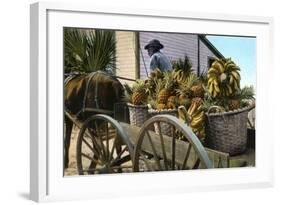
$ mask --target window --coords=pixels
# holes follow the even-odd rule
[[[208,56],[210,57],[208,57],[207,68],[209,69],[214,61],[217,59],[213,57]]]

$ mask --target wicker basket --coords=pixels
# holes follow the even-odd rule
[[[173,109],[169,110],[164,110],[160,111],[152,109],[150,109],[149,112],[149,118],[154,116],[156,115],[163,114],[167,114],[172,115],[177,117],[178,113],[178,111]],[[171,126],[166,123],[164,123],[160,122],[161,132],[164,135],[171,136],[173,131]],[[155,122],[154,127],[155,131],[158,135],[159,133],[159,127]]]
[[[206,112],[206,146],[212,149],[228,153],[231,155],[234,155],[242,153],[246,150],[247,142],[247,126],[248,114],[249,110],[253,108],[253,106],[249,106],[244,108],[232,111],[220,113],[214,113]]]
[[[133,125],[141,127],[148,118],[148,106],[146,105],[135,105],[128,103],[127,104],[129,110],[129,114],[130,124]]]

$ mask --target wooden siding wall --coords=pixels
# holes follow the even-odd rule
[[[141,50],[139,54],[140,64],[140,78],[144,79],[147,78],[145,68],[145,64],[149,74],[150,71],[149,66],[149,57],[144,47],[150,40],[154,39],[158,39],[165,47],[161,50],[170,60],[176,60],[180,58],[184,58],[185,55],[187,55],[191,61],[193,66],[193,70],[197,73],[198,61],[198,34],[177,34],[165,33],[139,32],[139,38],[140,46]],[[200,72],[201,72],[207,69],[208,60],[208,56],[215,57],[216,59],[216,56],[201,40],[199,44],[200,46]]]
[[[200,48],[200,73],[201,73],[208,70],[208,61],[209,57],[213,58],[217,58],[217,56],[204,44],[206,43],[203,43],[200,39],[200,44],[199,42]]]
[[[117,59],[116,64],[117,68],[116,71],[116,75],[119,76],[128,78],[132,79],[136,79],[136,72],[137,66],[136,68],[137,61],[135,52],[137,51],[136,46],[136,39],[135,32],[116,31],[116,55]],[[125,82],[131,85],[133,82],[131,81],[121,80],[120,79],[121,83],[125,83]]]
[[[197,35],[188,34],[180,34],[160,33],[144,32],[140,32],[139,36],[140,38],[140,47],[143,54],[144,60],[143,62],[142,56],[140,56],[140,77],[142,78],[146,78],[146,74],[144,66],[144,62],[145,62],[148,72],[149,73],[150,72],[149,67],[149,59],[150,59],[147,53],[147,50],[144,49],[144,47],[150,40],[154,39],[158,39],[164,46],[164,48],[160,51],[162,52],[171,60],[176,60],[180,58],[184,58],[186,54],[190,59],[192,61],[193,67],[195,70],[197,67],[197,53],[193,51],[197,50]]]

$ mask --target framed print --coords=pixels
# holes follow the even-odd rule
[[[92,5],[83,5],[48,3],[31,4],[31,77],[31,132],[30,141],[31,147],[30,196],[32,200],[39,201],[65,200],[122,196],[169,193],[222,189],[261,187],[272,186],[273,181],[272,138],[270,127],[271,114],[263,108],[270,106],[269,96],[272,91],[270,82],[272,55],[272,19],[268,17],[257,17],[181,12],[123,9],[97,8]]]

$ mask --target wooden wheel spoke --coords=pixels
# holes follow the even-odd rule
[[[100,141],[101,149],[101,153],[102,151],[105,161],[107,158],[107,153],[104,146],[103,141],[101,137],[99,137]]]
[[[160,170],[162,170],[162,166],[161,168],[159,157],[157,155],[156,149],[152,141],[152,139],[149,133],[149,131],[146,131],[146,133],[147,135],[152,149],[154,158],[156,162],[159,169]]]
[[[219,157],[219,160],[217,166],[219,168],[223,168],[222,161],[221,157]]]
[[[82,156],[90,160],[90,161],[94,161],[96,164],[100,164],[101,165],[100,161],[95,159],[95,158],[92,157],[84,153],[81,153],[81,157]]]
[[[201,168],[201,167],[206,166],[206,168],[211,168],[212,164],[209,158],[207,151],[194,134],[192,130],[185,124],[180,121],[177,117],[166,114],[162,114],[151,117],[147,120],[140,129],[140,132],[134,140],[135,144],[134,158],[133,162],[135,171],[146,170],[145,165],[147,169],[156,170],[173,170]],[[124,127],[128,129],[131,133],[137,133],[137,128],[131,128],[125,125]],[[154,131],[149,131],[152,125],[155,127]],[[181,136],[186,140],[180,140]],[[146,157],[148,156],[153,156],[150,158]]]
[[[99,156],[98,151],[94,148],[96,147],[92,147],[86,140],[86,139],[83,138],[82,140],[87,146],[91,151],[93,151],[94,154],[98,156]]]
[[[114,161],[111,162],[111,164],[114,164],[117,160],[121,158],[122,154],[127,150],[127,147],[126,147],[122,150],[120,151],[122,152],[119,152]]]
[[[163,155],[164,161],[165,170],[168,170],[168,163],[166,154],[164,142],[163,137],[161,130],[160,122],[157,122],[157,127],[158,125],[160,139],[162,151]]]
[[[99,141],[100,145],[101,151],[103,154],[102,154],[104,157],[105,160],[107,157],[106,158],[106,154],[103,142],[103,137],[101,133],[100,135],[99,126],[97,125],[97,121],[95,121],[94,125],[95,123],[95,127],[97,138],[98,138],[100,142]],[[108,135],[104,137],[106,138],[110,137],[108,136]]]
[[[132,163],[130,164],[131,157],[133,156],[133,147],[129,139],[127,132],[124,131],[122,126],[116,120],[111,117],[107,115],[101,114],[97,114],[89,117],[83,122],[78,121],[80,130],[77,140],[76,147],[76,155],[77,169],[79,174],[94,174],[113,173],[111,167],[119,172],[126,168],[132,168]],[[131,165],[130,167],[126,165]]]
[[[183,162],[182,169],[185,169],[186,168],[186,164],[188,160],[190,153],[191,149],[191,145],[189,142],[186,154]]]
[[[116,138],[114,138],[113,144],[111,149],[108,161],[111,161],[113,159],[114,149],[115,147],[116,149]]]
[[[92,140],[94,146],[101,157],[102,158],[105,160],[105,157],[101,150],[102,150],[99,144],[96,140],[97,137],[100,137],[96,135],[92,130],[88,129],[88,133],[89,132],[91,136],[91,140]]]
[[[120,165],[127,162],[131,160],[131,156],[129,154],[121,158],[117,159],[112,163],[111,164],[110,166],[113,166]]]
[[[197,158],[194,162],[192,166],[192,169],[198,169],[201,161],[199,157],[197,157]]]

